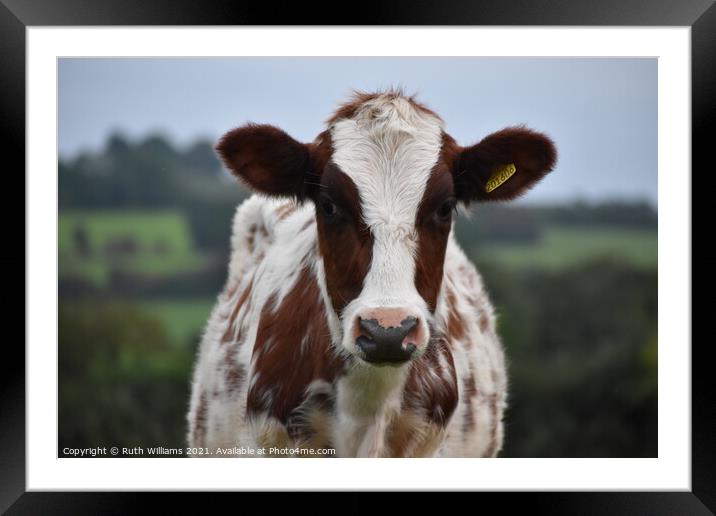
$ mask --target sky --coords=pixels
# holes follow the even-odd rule
[[[521,124],[550,135],[558,149],[558,161],[554,171],[522,199],[529,202],[645,200],[657,205],[657,60],[652,58],[372,58],[62,58],[59,62],[59,157],[68,159],[83,151],[100,151],[110,133],[116,131],[134,140],[159,132],[181,147],[203,137],[215,142],[224,132],[248,122],[276,124],[300,141],[310,141],[324,129],[324,121],[354,89],[369,91],[398,85],[443,117],[445,128],[461,145],[469,145],[506,126]]]

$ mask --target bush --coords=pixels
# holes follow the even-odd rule
[[[59,440],[60,450],[65,447],[124,446],[151,446],[182,447],[185,439],[185,413],[188,405],[189,375],[193,354],[187,349],[172,349],[163,328],[157,321],[147,318],[129,305],[114,303],[86,303],[69,305],[60,303],[59,316]]]
[[[486,265],[481,267],[498,312],[498,327],[505,345],[509,366],[510,387],[504,456],[525,457],[655,457],[657,453],[657,370],[656,347],[657,321],[657,273],[633,268],[617,262],[598,261],[556,272],[534,271],[510,272]]]

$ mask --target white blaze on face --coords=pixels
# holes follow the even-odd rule
[[[417,244],[416,216],[431,170],[438,160],[442,141],[442,121],[437,117],[417,108],[408,99],[392,96],[379,96],[364,103],[353,118],[339,120],[332,127],[333,161],[355,184],[360,196],[363,217],[373,236],[374,244],[371,264],[361,294],[345,308],[343,319],[348,326],[360,310],[379,307],[404,307],[420,313],[424,325],[428,316],[426,305],[417,292],[414,281]],[[351,347],[350,331],[344,331],[344,346]]]

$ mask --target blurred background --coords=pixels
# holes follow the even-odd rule
[[[355,89],[371,90],[401,85],[443,117],[447,131],[465,146],[504,126],[524,123],[551,136],[559,149],[559,165],[534,190],[515,203],[477,206],[456,224],[457,238],[483,275],[495,306],[509,365],[510,386],[504,457],[656,457],[657,449],[657,67],[656,59],[478,58],[266,58],[136,59],[59,59],[59,447],[126,446],[184,447],[191,368],[202,330],[227,274],[231,217],[237,205],[248,193],[222,169],[212,147],[223,132],[249,121],[278,125],[300,140],[311,141],[322,129],[325,118]]]

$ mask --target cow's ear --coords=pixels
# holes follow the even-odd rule
[[[504,200],[513,199],[523,194],[545,176],[554,167],[557,155],[555,147],[551,139],[545,135],[522,127],[510,127],[489,135],[473,146],[460,148],[457,153],[453,168],[456,195],[462,202]]]
[[[248,124],[225,134],[216,146],[217,151],[228,169],[254,191],[271,196],[304,198],[306,194],[305,182],[311,166],[311,157],[308,145],[300,143],[280,129],[269,125]]]

